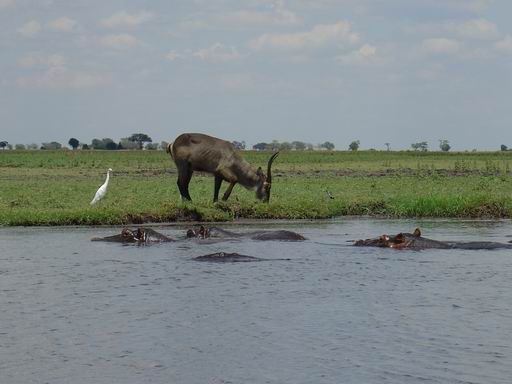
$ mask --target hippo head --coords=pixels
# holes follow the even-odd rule
[[[120,235],[120,241],[123,242],[136,242],[136,237],[135,232],[127,228],[123,228]]]
[[[147,238],[147,234],[143,228],[137,228],[137,230],[131,230],[127,228],[124,228],[121,232],[120,236],[122,242],[139,242],[141,243],[146,242]]]
[[[396,248],[400,249],[410,247],[413,242],[418,238],[421,237],[421,232],[419,228],[416,228],[413,233],[400,233],[394,236],[390,236],[385,234],[373,239],[359,240],[354,243],[354,245],[359,246],[372,246],[377,247]]]
[[[205,239],[209,237],[210,237],[210,232],[209,228],[208,228],[203,225],[202,225],[198,228],[188,229],[186,234],[187,238],[194,238]]]

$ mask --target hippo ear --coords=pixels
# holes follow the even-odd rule
[[[395,238],[395,242],[400,243],[404,242],[405,241],[405,237],[403,233],[399,233]]]
[[[384,234],[380,236],[378,240],[379,242],[379,243],[383,244],[387,244],[389,242],[390,238],[387,234]]]
[[[417,237],[421,237],[421,232],[419,228],[416,228],[413,233],[414,236]]]

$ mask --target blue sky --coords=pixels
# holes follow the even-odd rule
[[[115,141],[136,132],[148,133],[154,141],[171,140],[182,132],[203,132],[230,140],[244,140],[251,145],[261,141],[305,141],[315,144],[328,140],[334,142],[337,148],[346,149],[352,140],[360,139],[362,148],[384,149],[387,141],[395,149],[408,149],[413,142],[428,141],[432,148],[438,148],[438,139],[448,139],[454,149],[498,149],[500,144],[512,145],[512,2],[507,0],[202,0],[175,1],[18,0],[0,0],[0,139],[15,143],[67,142],[71,136],[88,143],[93,138],[112,137]]]

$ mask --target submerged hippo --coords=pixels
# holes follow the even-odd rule
[[[475,250],[498,249],[512,249],[512,244],[482,241],[472,242],[465,242],[443,241],[434,240],[422,237],[420,229],[416,228],[413,233],[400,233],[394,236],[384,235],[377,238],[363,240],[359,240],[354,243],[355,246],[366,246],[390,248],[403,249],[464,249]]]
[[[287,261],[292,260],[288,258],[268,259],[260,258],[256,257],[243,255],[236,253],[217,252],[215,253],[209,254],[193,258],[193,260],[199,261],[216,262],[252,262],[268,260],[276,260],[283,261],[283,260]]]
[[[99,238],[97,237],[90,240],[93,241],[104,241],[109,242],[128,243],[145,244],[154,243],[169,242],[173,242],[174,240],[152,229],[148,228],[139,228],[132,230],[124,227],[120,234],[116,235]]]
[[[248,238],[254,240],[258,240],[265,241],[269,240],[290,241],[300,241],[307,240],[301,234],[286,230],[264,231],[255,231],[243,233],[238,233],[226,230],[216,227],[207,227],[202,225],[198,228],[188,229],[186,235],[189,238],[197,238],[201,239],[214,238],[223,238],[227,239],[242,238]]]
[[[216,252],[216,253],[209,254],[193,258],[193,260],[199,261],[218,262],[249,262],[260,261],[264,259],[251,256],[242,255],[237,253]]]

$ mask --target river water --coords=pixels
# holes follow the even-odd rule
[[[437,239],[510,241],[512,222],[433,221],[348,219],[312,224],[270,224],[263,227],[298,231],[309,239],[304,242],[260,242],[247,240],[205,244],[192,240],[148,246],[130,246],[90,241],[91,237],[118,234],[121,228],[0,228],[0,383],[213,383],[510,383],[512,379],[512,251],[427,250],[417,251],[354,247],[348,241],[411,230],[420,225],[424,236]],[[193,261],[192,257],[219,251],[233,252],[270,259],[252,263],[214,263]],[[183,228],[162,226],[155,229],[174,238],[183,237]],[[225,228],[240,231],[264,228],[256,225],[239,225]]]

